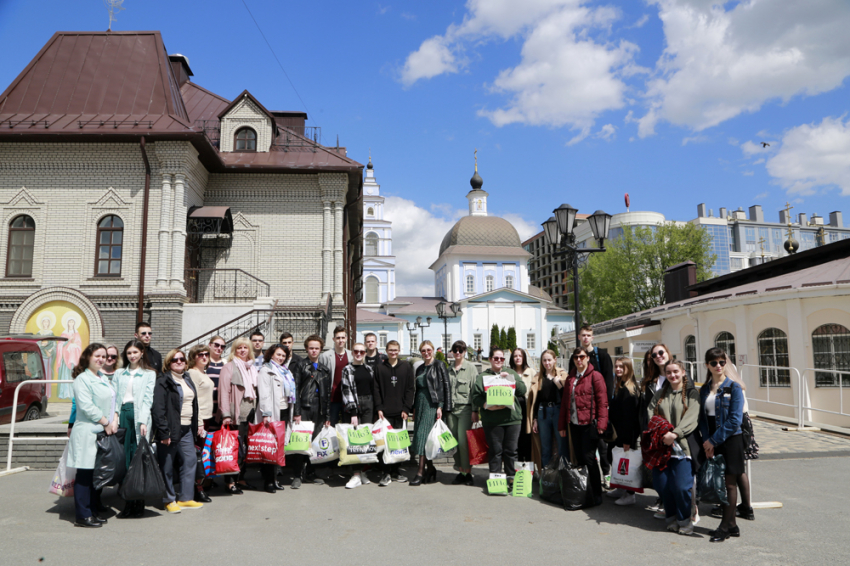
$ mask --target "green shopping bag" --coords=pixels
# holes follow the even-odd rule
[[[388,431],[386,440],[389,451],[401,450],[408,448],[411,444],[410,438],[407,430],[402,430],[398,431]]]
[[[488,494],[493,495],[508,495],[507,479],[505,474],[500,474],[492,473],[487,481]]]
[[[350,445],[357,446],[369,445],[373,442],[373,438],[371,429],[371,425],[362,425],[356,428],[353,427],[348,430],[348,440]]]
[[[458,446],[458,442],[453,436],[450,431],[446,431],[439,435],[439,440],[442,451],[446,453]]]
[[[312,434],[305,432],[295,432],[293,431],[290,436],[290,441],[285,446],[285,452],[299,451],[300,452],[309,451],[312,438]]]
[[[512,496],[517,497],[525,497],[532,498],[532,472],[525,470],[521,470],[516,472],[514,479]]]
[[[514,403],[514,388],[507,386],[500,385],[489,387],[486,392],[486,404],[492,406],[512,406]]]

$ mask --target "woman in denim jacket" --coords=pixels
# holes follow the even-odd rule
[[[704,440],[703,447],[708,458],[718,455],[724,455],[726,470],[726,487],[729,505],[722,505],[723,518],[717,530],[711,532],[710,542],[721,542],[731,536],[740,537],[740,531],[736,523],[737,483],[739,476],[745,472],[744,447],[741,426],[743,415],[744,395],[740,385],[725,375],[726,355],[722,349],[712,348],[706,352],[705,361],[708,372],[706,380],[700,391],[699,427]]]

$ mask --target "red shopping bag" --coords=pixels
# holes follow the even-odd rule
[[[238,432],[229,430],[229,427],[224,427],[213,435],[213,451],[215,463],[215,471],[217,475],[235,474],[239,473],[239,466],[238,462],[239,452],[239,445]]]
[[[470,429],[466,431],[470,465],[485,464],[488,460],[488,445],[485,438],[484,428],[480,427]]]
[[[275,464],[281,466],[285,466],[285,429],[286,423],[282,421],[261,424],[249,424],[248,446],[246,459],[247,463]]]

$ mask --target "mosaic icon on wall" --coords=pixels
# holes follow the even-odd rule
[[[89,344],[89,324],[81,310],[73,304],[63,301],[51,301],[41,306],[26,323],[25,331],[40,336],[59,336],[67,338],[67,342],[44,341],[40,343],[50,375],[55,379],[71,379],[72,370],[79,360],[83,349]],[[53,384],[48,391],[48,396],[53,399],[70,400],[73,396],[71,383],[66,384]]]

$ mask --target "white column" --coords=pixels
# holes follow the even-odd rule
[[[331,200],[323,200],[323,236],[322,259],[322,293],[323,299],[327,294],[331,293],[333,264],[332,251],[333,218],[331,212]]]
[[[187,217],[185,178],[184,174],[175,174],[173,187],[174,201],[172,211],[171,229],[172,247],[171,263],[170,286],[177,291],[183,289],[183,283],[185,267],[186,215]]]
[[[163,174],[162,179],[160,223],[156,288],[165,288],[168,286],[169,274],[169,258],[171,250],[170,246],[171,234],[171,228],[170,223],[171,219],[172,201],[171,174]]]
[[[333,247],[334,251],[333,274],[333,300],[335,305],[342,305],[343,301],[343,241],[343,202],[334,202],[334,216]]]

